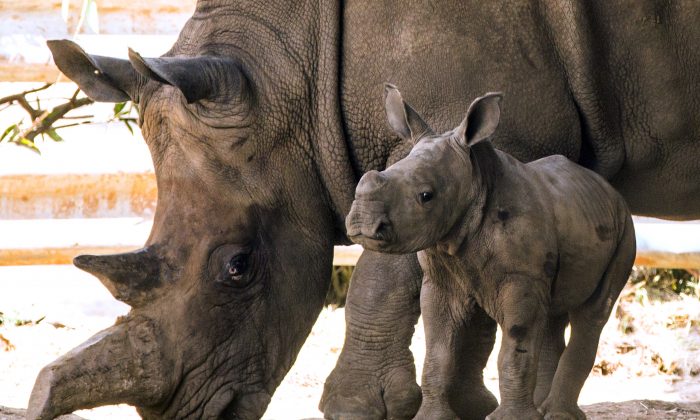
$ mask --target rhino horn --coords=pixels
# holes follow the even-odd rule
[[[133,50],[129,48],[129,59],[138,73],[150,79],[176,87],[182,92],[189,104],[204,99],[226,98],[229,94],[233,97],[240,97],[246,93],[248,85],[247,80],[239,64],[231,58],[214,56],[145,58]]]
[[[174,382],[170,374],[174,370],[161,353],[155,328],[149,320],[142,317],[126,320],[98,333],[82,344],[43,368],[38,375],[31,394],[26,419],[50,419],[80,409],[124,402],[141,407],[154,407],[166,399]]]
[[[146,247],[132,252],[108,255],[82,255],[75,257],[73,263],[77,267],[96,276],[110,292],[116,298],[134,307],[143,305],[149,296],[149,291],[160,284],[160,274],[162,262],[154,249]]]

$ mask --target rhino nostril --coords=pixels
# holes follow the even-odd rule
[[[380,222],[377,226],[374,233],[374,239],[381,240],[386,240],[388,237],[389,224],[385,222]]]

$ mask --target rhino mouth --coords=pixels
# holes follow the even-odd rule
[[[352,204],[354,208],[348,216],[346,222],[346,231],[349,239],[364,246],[366,244],[370,247],[383,247],[393,242],[394,238],[392,225],[386,215],[377,215],[371,212],[359,211],[356,209],[362,207],[356,202]]]
[[[390,247],[392,246],[393,242],[392,238],[388,237],[388,235],[367,235],[360,233],[352,235],[347,235],[351,241],[360,245],[367,249],[375,251],[390,252]]]
[[[355,232],[349,232],[348,237],[353,240],[366,240],[378,243],[388,243],[392,241],[392,236],[387,232],[383,231],[379,232],[367,233],[360,231]]]

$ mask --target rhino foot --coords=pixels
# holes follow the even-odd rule
[[[576,403],[567,403],[560,401],[558,401],[550,396],[543,402],[539,408],[539,411],[543,414],[545,419],[550,420],[585,420],[587,415],[578,407]]]
[[[496,410],[487,416],[485,420],[542,420],[543,416],[534,406],[525,408],[520,407],[516,408],[506,408],[500,405]]]
[[[415,371],[412,359],[404,366],[392,368],[382,375],[378,375],[377,372],[360,371],[347,364],[338,364],[326,381],[322,398],[319,407],[326,419],[339,420],[362,419],[412,419],[421,404],[421,388],[416,384]]]

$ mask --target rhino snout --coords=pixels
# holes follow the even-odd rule
[[[351,211],[346,220],[346,228],[348,237],[354,241],[357,242],[363,238],[385,242],[391,239],[392,228],[391,223],[386,214],[382,211],[377,211],[377,207],[383,207],[382,203],[374,202],[360,202],[356,200],[353,204]]]
[[[385,216],[381,216],[381,217],[377,219],[370,225],[361,227],[361,234],[367,238],[379,241],[388,241],[390,237],[391,225],[389,221]]]

